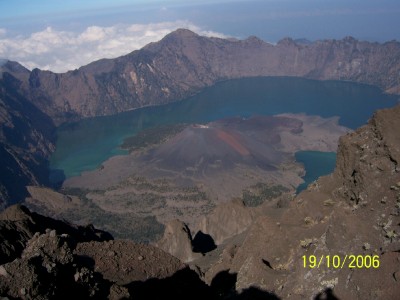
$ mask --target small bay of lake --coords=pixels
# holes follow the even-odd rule
[[[304,165],[306,173],[303,179],[305,182],[299,185],[296,190],[296,194],[306,189],[308,185],[314,181],[319,177],[332,173],[335,167],[336,161],[336,152],[306,151],[297,151],[295,155],[296,160]]]
[[[51,181],[58,182],[63,179],[78,175],[85,171],[96,169],[102,162],[115,155],[127,153],[119,148],[124,138],[135,134],[144,129],[165,124],[190,123],[205,123],[223,118],[235,116],[248,117],[254,115],[272,115],[284,113],[302,113],[325,117],[340,116],[339,124],[354,129],[366,123],[375,110],[394,106],[398,101],[397,96],[387,95],[378,88],[373,86],[355,83],[338,81],[321,81],[290,77],[255,77],[224,81],[205,89],[193,96],[181,101],[159,106],[143,108],[126,112],[111,116],[91,118],[58,127],[57,133],[58,137],[55,151],[50,160]]]

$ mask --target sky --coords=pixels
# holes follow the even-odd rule
[[[213,0],[112,0],[0,0],[0,58],[10,59],[19,62],[29,69],[37,68],[59,72],[75,69],[101,58],[114,58],[138,49],[151,42],[157,41],[170,32],[178,28],[186,28],[206,36],[244,38],[254,35],[270,43],[275,43],[286,36],[295,39],[305,38],[311,41],[326,39],[341,39],[347,36],[352,36],[358,39],[382,43],[387,41],[396,40],[400,41],[400,0]]]

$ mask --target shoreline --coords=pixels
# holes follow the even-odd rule
[[[336,152],[339,137],[353,130],[338,124],[339,117],[324,118],[314,115],[285,113],[276,115],[273,117],[295,119],[302,122],[302,128],[301,133],[294,134],[283,130],[279,131],[281,142],[280,151],[291,155],[295,161],[295,152],[303,151]],[[139,172],[138,165],[144,162],[137,159],[149,149],[143,151],[115,155],[102,162],[99,166],[94,169],[84,171],[78,176],[67,177],[64,181],[61,187],[71,187],[95,189],[113,186],[117,184],[130,176],[135,175]],[[143,164],[142,170],[146,169],[146,164]],[[213,126],[212,122],[207,125]]]

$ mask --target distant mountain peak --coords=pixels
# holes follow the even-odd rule
[[[20,63],[6,59],[0,59],[0,67],[2,67],[4,69],[14,70],[24,68],[22,69],[27,69],[20,64]]]
[[[192,39],[199,38],[200,36],[194,32],[188,29],[182,28],[180,28],[176,30],[171,32],[159,41],[150,43],[142,48],[142,49],[157,53],[157,52],[161,51],[162,48],[166,46],[174,45],[179,47],[180,44]]]
[[[358,40],[351,36],[345,36],[347,37],[343,38],[343,41],[352,42],[357,42]]]
[[[165,36],[164,39],[167,38],[173,37],[182,38],[196,37],[200,36],[196,33],[188,29],[182,28],[176,29],[178,30],[173,31]]]
[[[249,42],[253,44],[263,44],[266,42],[256,36],[252,35],[253,36],[249,36],[246,40],[246,42]]]
[[[296,45],[296,43],[293,39],[289,37],[286,37],[284,38],[279,41],[278,41],[277,45],[285,46]]]

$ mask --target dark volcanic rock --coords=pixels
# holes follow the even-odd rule
[[[282,136],[288,133],[292,135],[301,133],[303,129],[303,122],[295,117],[273,116],[253,116],[247,119],[239,117],[227,118],[201,125],[197,124],[188,126],[183,130],[163,143],[155,147],[139,157],[139,161],[144,163],[148,166],[155,166],[151,169],[175,170],[183,172],[195,170],[198,176],[220,172],[224,170],[231,170],[239,164],[258,168],[268,171],[276,170],[282,163],[292,159],[288,153],[283,151]]]
[[[163,238],[157,242],[157,246],[165,251],[178,258],[182,261],[186,263],[192,261],[197,258],[201,257],[201,253],[194,253],[192,236],[190,230],[187,225],[180,221],[176,219],[168,222],[165,229]]]
[[[62,234],[67,234],[73,238],[76,242],[91,241],[101,241],[113,239],[111,235],[103,231],[95,229],[93,226],[89,225],[85,227],[72,225],[31,212],[26,207],[19,205],[15,205],[8,208],[0,214],[0,235],[1,239],[0,252],[0,264],[11,261],[20,256],[28,241],[32,238],[35,233],[44,233],[50,230],[55,230]]]
[[[231,169],[236,163],[244,163],[248,165],[258,165],[268,170],[272,170],[283,161],[282,154],[274,148],[274,137],[280,137],[275,132],[277,126],[269,126],[264,128],[266,139],[260,141],[245,132],[237,130],[235,125],[227,121],[223,125],[215,124],[211,124],[206,126],[200,125],[189,126],[181,132],[156,149],[147,156],[143,157],[145,161],[157,161],[163,168],[177,170],[184,170],[189,166],[197,166],[197,169],[202,169],[210,171],[210,165],[218,161],[223,168]],[[274,133],[271,138],[268,133]],[[258,128],[252,129],[257,132]]]
[[[73,226],[35,214],[31,214],[26,208],[14,206],[8,209],[1,215],[0,232],[4,232],[4,228],[11,229],[14,240],[6,236],[2,240],[2,251],[9,244],[20,252],[12,259],[2,260],[0,267],[0,297],[31,299],[86,299],[90,298],[99,299],[126,299],[132,297],[136,299],[215,299],[212,290],[200,280],[198,274],[187,267],[180,260],[153,246],[137,244],[127,240],[103,241],[94,234],[99,231]],[[31,231],[46,227],[58,229],[46,229],[44,233],[37,232],[32,235]],[[8,254],[3,251],[1,258]]]
[[[222,204],[216,207],[213,212],[201,219],[199,226],[200,230],[204,233],[211,235],[217,245],[221,244],[222,242],[231,237],[239,234],[246,230],[254,220],[255,216],[254,212],[246,208],[243,202],[239,200],[238,200]]]
[[[178,271],[186,267],[180,260],[170,255],[158,248],[148,245],[140,245],[128,240],[117,240],[105,242],[92,242],[80,243],[75,250],[75,254],[85,260],[91,259],[93,263],[95,271],[101,273],[105,279],[116,283],[119,285],[125,285],[135,281],[144,281],[150,278],[157,278],[161,279],[169,277]]]
[[[70,297],[99,297],[104,298],[107,294],[107,283],[90,270],[77,267],[76,259],[72,253],[75,241],[66,234],[57,235],[55,230],[51,231],[49,230],[44,234],[36,233],[28,243],[20,259],[17,259],[0,267],[3,271],[2,277],[0,283],[0,294],[10,296],[14,298],[33,299],[67,299]],[[82,280],[83,275],[89,280]]]

